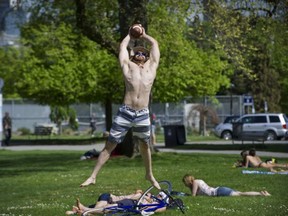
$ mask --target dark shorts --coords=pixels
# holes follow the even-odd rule
[[[230,189],[232,188],[224,187],[218,187],[217,192],[216,191],[217,196],[230,196],[234,190]]]
[[[105,201],[110,204],[112,203],[112,199],[110,194],[108,193],[104,193],[100,195],[98,199],[98,201]]]
[[[112,204],[112,199],[110,194],[108,193],[104,193],[100,195],[98,199],[98,201],[105,201],[109,204]],[[87,207],[91,208],[95,208],[96,205],[94,204],[92,204]]]
[[[116,202],[118,205],[118,207],[128,206],[132,206],[136,205],[136,200],[128,199],[124,199]]]

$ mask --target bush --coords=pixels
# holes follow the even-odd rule
[[[65,128],[65,130],[64,128],[62,134],[65,135],[75,135],[75,131],[73,129],[69,128]]]
[[[31,133],[30,129],[23,127],[22,128],[18,128],[17,132],[18,132],[19,135],[30,135]]]

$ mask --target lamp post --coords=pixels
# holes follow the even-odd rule
[[[234,114],[233,113],[233,104],[232,89],[234,88],[234,84],[232,82],[230,85],[230,115]]]

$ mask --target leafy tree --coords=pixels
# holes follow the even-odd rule
[[[287,4],[285,1],[271,0],[267,1],[263,0],[257,1],[252,0],[238,1],[220,1],[202,0],[203,4],[199,3],[198,8],[203,9],[203,19],[198,13],[198,18],[193,21],[191,25],[194,26],[189,36],[195,40],[198,46],[206,50],[213,49],[218,51],[223,50],[222,54],[222,58],[227,59],[234,71],[231,80],[235,88],[231,89],[234,93],[243,94],[249,93],[253,95],[257,111],[263,111],[265,100],[269,105],[269,111],[280,111],[279,102],[280,100],[284,105],[288,98],[285,93],[287,89],[287,75],[285,67],[287,48],[285,41],[287,37],[287,12]],[[283,97],[282,101],[280,95]]]
[[[271,56],[271,67],[279,73],[279,88],[281,92],[281,96],[279,104],[281,108],[284,113],[288,113],[288,93],[287,95],[288,89],[288,4],[284,5],[284,1],[279,1],[283,3],[282,4],[279,10],[281,14],[280,14],[278,19],[274,23],[271,27],[271,32],[274,34],[270,34],[272,45],[270,50]]]
[[[234,92],[241,94],[246,93],[248,89],[253,94],[257,95],[259,80],[274,80],[274,84],[267,87],[275,89],[274,93],[267,96],[268,91],[256,98],[260,107],[264,99],[268,98],[269,104],[278,104],[279,99],[283,107],[287,99],[287,58],[287,3],[278,0],[244,1],[212,1],[208,0],[198,1],[185,0],[180,2],[171,0],[149,1],[145,0],[137,1],[92,1],[84,0],[48,2],[44,0],[35,1],[32,8],[30,21],[22,30],[27,48],[25,55],[22,51],[20,60],[24,55],[23,67],[16,66],[17,70],[12,69],[9,75],[17,84],[21,96],[35,99],[41,103],[63,103],[68,104],[79,101],[84,102],[91,102],[102,101],[106,106],[107,122],[111,122],[112,118],[110,114],[112,102],[120,102],[124,89],[116,58],[112,57],[118,55],[118,43],[127,33],[129,25],[136,22],[141,22],[150,34],[157,38],[160,44],[161,54],[161,60],[157,78],[153,90],[153,101],[176,101],[187,95],[212,95],[219,90],[229,88],[230,84],[227,76],[231,75],[231,81],[235,84]],[[277,90],[281,88],[281,98],[275,97]],[[266,59],[259,55],[266,52]],[[19,77],[15,72],[24,74]],[[261,26],[267,28],[264,32]],[[280,82],[280,88],[275,84]],[[258,46],[264,42],[265,46]],[[19,84],[16,77],[20,78]],[[273,109],[279,109],[276,105]],[[1,72],[10,70],[5,69]]]
[[[271,42],[272,42],[270,37],[272,32],[270,27],[274,26],[262,17],[258,17],[253,29],[253,33],[250,35],[251,43],[255,42],[255,47],[257,47],[257,51],[254,52],[254,55],[251,55],[250,60],[251,64],[251,68],[254,72],[255,76],[253,80],[246,80],[250,84],[247,89],[248,91],[252,92],[254,99],[254,105],[256,110],[264,112],[264,103],[268,102],[270,112],[275,112],[280,109],[279,105],[280,97],[279,73],[272,67],[271,62]]]
[[[0,67],[0,76],[5,82],[2,91],[5,97],[14,98],[19,96],[17,93],[15,86],[19,72],[19,68],[20,68],[22,64],[21,55],[22,50],[20,48],[10,47],[3,47],[1,48],[0,49],[0,60],[1,58]]]
[[[273,57],[271,60],[271,64],[274,69],[279,72],[279,85],[281,92],[281,96],[280,101],[279,103],[284,113],[288,113],[288,93],[287,95],[288,89],[288,45],[287,47],[288,41],[288,29],[287,22],[286,22],[285,26],[287,27],[283,28],[283,23],[282,25],[278,24],[274,31],[276,33],[275,36],[274,45],[275,45],[272,50],[273,54],[272,53]],[[282,35],[277,35],[279,33]]]
[[[268,108],[269,112],[278,112],[287,110],[285,106],[280,107],[280,101],[284,102],[287,101],[287,93],[283,93],[287,90],[287,80],[288,76],[287,69],[282,68],[287,59],[287,43],[285,44],[288,29],[285,20],[287,17],[285,19],[285,10],[287,13],[288,5],[285,5],[283,1],[262,1],[261,3],[252,5],[252,9],[248,7],[238,8],[250,13],[250,22],[251,30],[248,36],[248,42],[256,48],[255,52],[249,55],[249,64],[255,75],[252,79],[246,79],[246,89],[251,92],[254,97],[255,105],[257,111],[264,111],[264,102],[268,101]],[[282,56],[278,56],[281,52]]]
[[[194,43],[185,37],[186,24],[184,20],[189,14],[190,1],[184,1],[178,5],[173,1],[131,1],[127,2],[121,1],[93,1],[84,0],[47,2],[43,0],[36,2],[32,10],[31,20],[23,29],[22,34],[25,39],[25,45],[29,47],[23,70],[23,81],[17,84],[22,96],[35,99],[39,102],[55,105],[64,104],[70,104],[77,101],[88,102],[102,101],[106,107],[106,121],[108,128],[112,121],[112,102],[119,102],[124,89],[116,58],[112,58],[111,55],[118,56],[118,41],[127,34],[129,26],[136,22],[141,22],[146,28],[149,33],[159,40],[162,56],[157,78],[153,92],[153,99],[159,101],[177,101],[187,95],[207,94],[212,95],[221,87],[229,84],[225,70],[227,63],[221,60],[218,54],[213,52],[205,52],[196,47]]]
[[[227,70],[228,66],[227,62],[220,59],[220,54],[211,50],[205,52],[196,46],[196,44],[187,37],[187,24],[185,20],[190,14],[189,5],[187,1],[183,1],[182,3],[170,1],[154,1],[148,5],[149,11],[148,15],[151,23],[149,28],[151,35],[155,35],[159,39],[161,54],[160,64],[153,93],[153,98],[157,101],[178,101],[188,95],[192,96],[201,95],[215,95],[221,86],[226,86],[230,83],[227,77],[231,71]]]
[[[50,104],[52,109],[55,107],[60,109],[62,106],[67,107],[62,111],[68,111],[62,118],[57,118],[56,122],[60,127],[59,120],[67,120],[66,118],[72,110],[68,106],[76,102],[83,102],[102,101],[97,92],[102,91],[103,85],[98,85],[98,76],[105,76],[113,67],[117,68],[115,59],[107,54],[106,50],[102,50],[97,45],[83,36],[82,37],[76,34],[71,26],[62,23],[58,26],[50,25],[41,25],[36,28],[23,28],[22,32],[26,39],[22,41],[27,48],[23,58],[24,64],[20,67],[22,72],[19,76],[17,83],[17,88],[23,98],[31,98],[41,104]],[[69,115],[69,121],[72,121],[71,128],[75,128],[74,120]],[[118,83],[115,75],[113,86]]]
[[[59,129],[58,133],[61,134],[62,132],[62,122],[65,121],[69,122],[69,124],[72,128],[73,129],[77,129],[78,127],[78,123],[74,120],[76,119],[75,110],[72,109],[68,107],[60,106],[52,106],[51,109],[50,117],[51,121],[55,123]]]
[[[115,60],[108,55],[105,51],[100,49],[96,44],[84,37],[79,38],[72,30],[72,27],[64,24],[57,26],[52,26],[42,25],[35,29],[28,28],[23,30],[23,34],[27,39],[23,42],[27,47],[27,51],[24,57],[24,63],[22,67],[22,73],[21,78],[17,84],[18,89],[22,97],[31,98],[42,104],[57,105],[68,105],[80,101],[93,101],[97,95],[98,85],[97,81],[100,74],[105,74],[111,67],[107,66],[115,64]]]

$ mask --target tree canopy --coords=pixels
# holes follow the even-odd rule
[[[23,26],[21,32],[24,48],[17,56],[17,61],[10,56],[17,68],[7,70],[7,63],[1,63],[0,68],[7,71],[11,71],[7,77],[8,82],[12,80],[15,87],[15,92],[23,97],[33,99],[43,104],[56,105],[71,104],[77,102],[102,102],[106,104],[117,103],[121,101],[124,90],[121,72],[117,62],[119,41],[128,33],[129,26],[135,23],[142,23],[148,33],[157,39],[160,46],[161,56],[160,63],[155,84],[152,90],[153,101],[169,102],[178,101],[188,96],[214,95],[218,93],[222,93],[231,86],[231,81],[235,86],[232,92],[240,94],[252,94],[260,111],[264,100],[271,104],[272,111],[280,111],[279,104],[285,105],[287,100],[288,79],[287,66],[287,2],[279,0],[274,0],[216,1],[207,0],[199,1],[186,0],[182,1],[165,0],[153,1],[144,0],[118,1],[114,0],[108,1],[74,0],[52,1],[40,0],[35,2],[30,8],[31,15],[29,22]],[[3,93],[8,94],[13,93],[5,88]]]
[[[22,69],[23,73],[21,74],[17,83],[17,87],[21,90],[21,96],[27,98],[31,98],[43,104],[56,105],[69,105],[76,102],[86,102],[101,101],[102,96],[108,93],[102,85],[110,84],[110,87],[113,87],[113,83],[119,84],[119,77],[115,76],[111,76],[111,74],[116,74],[117,69],[117,63],[114,56],[109,54],[94,42],[81,35],[77,35],[73,30],[72,26],[62,23],[58,26],[50,25],[42,25],[37,28],[24,28],[22,32],[25,39],[23,42],[26,47]],[[112,78],[113,82],[101,83],[107,76]]]

